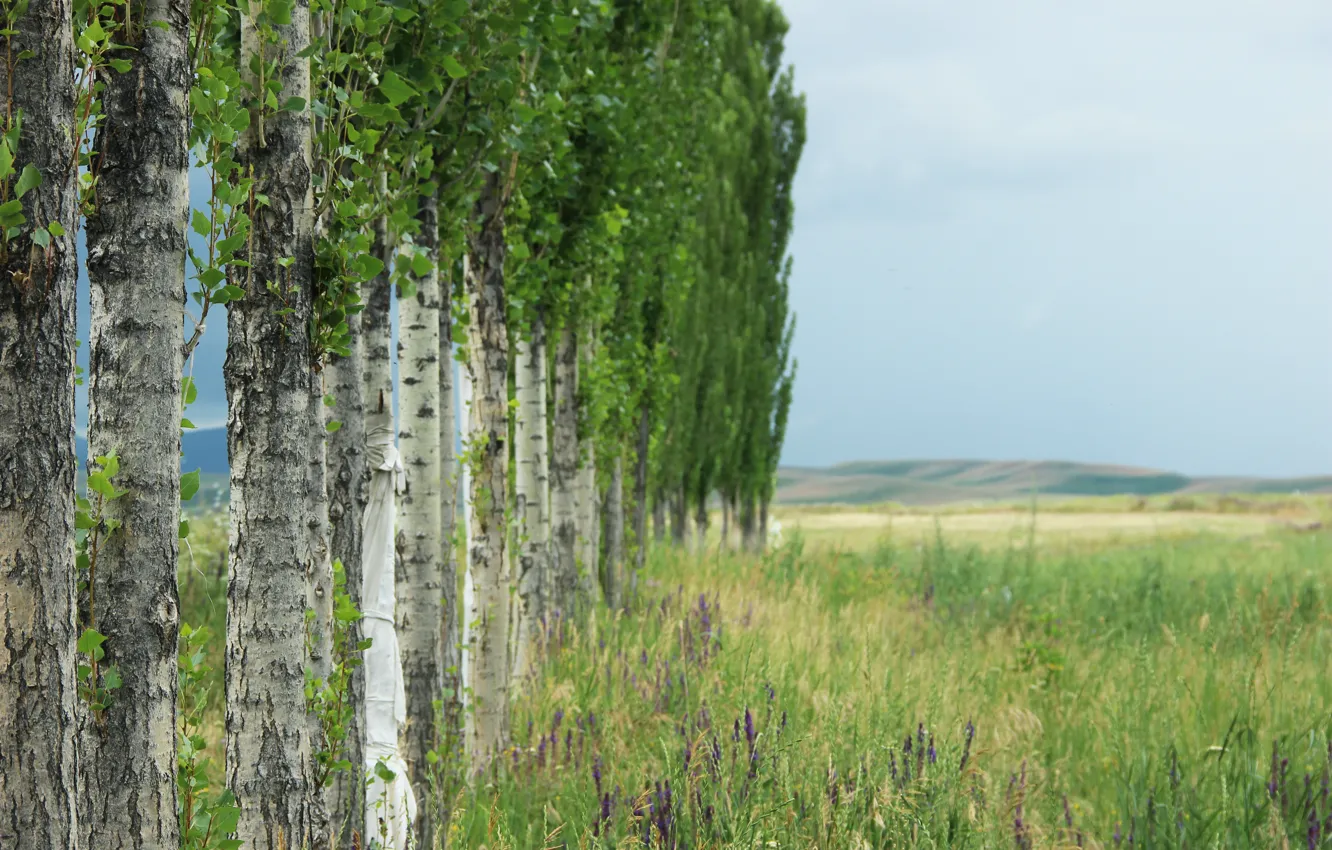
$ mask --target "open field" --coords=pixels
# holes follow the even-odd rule
[[[805,539],[788,533],[785,546],[762,557],[654,551],[633,612],[561,625],[552,631],[545,668],[515,703],[512,749],[464,791],[444,779],[426,805],[453,804],[452,847],[587,847],[757,848],[1034,847],[1233,848],[1327,847],[1332,686],[1325,662],[1332,652],[1332,535],[1286,527],[1317,512],[1280,507],[1257,513],[1133,512],[1094,502],[1089,513],[1038,513],[1034,539],[1028,513],[965,509],[894,515],[825,510],[789,514],[781,521],[806,524]],[[195,561],[182,575],[185,618],[219,623],[224,581],[218,527],[201,517],[193,535]]]
[[[799,533],[813,547],[831,547],[864,551],[889,538],[905,544],[922,544],[941,535],[953,543],[975,544],[990,549],[1036,544],[1045,548],[1090,547],[1207,534],[1236,538],[1259,536],[1290,529],[1312,529],[1332,517],[1332,500],[1327,497],[1231,497],[1196,497],[1147,500],[1134,498],[1073,499],[1035,504],[1004,503],[948,505],[929,507],[784,506],[773,511],[785,534]]]

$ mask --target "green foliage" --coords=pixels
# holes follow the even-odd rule
[[[95,458],[87,474],[86,495],[75,499],[76,550],[76,568],[79,574],[79,590],[84,600],[81,633],[75,648],[80,657],[76,671],[80,698],[88,707],[96,721],[102,722],[105,711],[113,704],[113,692],[123,684],[119,671],[114,665],[103,665],[106,637],[97,630],[97,613],[96,582],[99,551],[108,537],[120,530],[121,522],[105,514],[108,506],[130,492],[116,487],[113,480],[120,472],[119,457],[114,452]]]
[[[239,850],[242,843],[228,837],[235,831],[240,810],[231,791],[225,788],[214,792],[207,777],[209,765],[206,753],[208,744],[204,728],[216,678],[207,660],[207,650],[212,634],[207,627],[193,628],[187,623],[181,624],[178,660],[179,728],[177,758],[178,809],[182,850]]]
[[[333,629],[331,637],[332,667],[327,679],[316,678],[309,668],[306,673],[306,697],[309,709],[318,719],[322,738],[314,744],[315,780],[319,787],[330,787],[336,774],[353,770],[353,765],[346,758],[347,741],[355,711],[350,688],[353,671],[362,664],[363,651],[370,647],[370,640],[353,640],[357,633],[353,627],[363,616],[354,605],[346,588],[346,574],[340,560],[333,563],[334,581]]]

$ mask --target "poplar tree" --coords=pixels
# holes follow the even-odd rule
[[[4,61],[0,63],[0,96],[4,97],[0,146],[0,224],[4,229],[0,252],[0,613],[0,845],[25,850],[82,847],[76,811],[78,786],[75,731],[79,713],[75,664],[76,634],[74,387],[78,135],[76,131],[72,10],[68,0],[32,0],[4,5]]]
[[[92,170],[97,175],[95,204],[87,220],[88,270],[91,298],[89,393],[89,455],[116,459],[113,489],[128,492],[107,501],[100,477],[92,479],[96,499],[105,500],[101,515],[119,528],[98,537],[83,628],[105,637],[99,666],[115,667],[120,684],[106,710],[96,712],[81,741],[85,782],[79,817],[88,847],[173,847],[179,843],[176,784],[177,726],[176,722],[178,606],[176,578],[180,508],[180,451],[188,182],[188,95],[191,81],[188,6],[166,0],[128,3],[113,35],[112,63],[97,69],[103,115],[95,135]]]

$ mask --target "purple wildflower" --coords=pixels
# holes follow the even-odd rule
[[[970,719],[965,728],[964,750],[959,767],[959,773],[964,772],[966,768],[969,758],[972,744],[976,732],[976,728]]]
[[[753,749],[756,737],[756,732],[753,717],[747,706],[744,713],[744,727],[746,740],[751,752]]]

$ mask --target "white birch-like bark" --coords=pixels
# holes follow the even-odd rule
[[[566,325],[558,340],[554,373],[554,406],[550,468],[551,537],[553,554],[552,609],[567,618],[572,614],[578,590],[578,514],[577,497],[578,475],[577,400],[578,363],[573,331]]]
[[[474,618],[477,614],[476,590],[471,547],[474,507],[472,499],[472,464],[468,461],[471,451],[471,418],[473,395],[470,367],[465,363],[458,369],[459,395],[458,418],[464,456],[459,464],[460,497],[462,501],[462,524],[459,536],[461,560],[460,567],[463,571],[463,595],[461,607],[461,628],[458,634],[464,709],[472,705],[470,693],[473,660],[472,653]],[[473,718],[471,712],[464,710],[464,739],[471,740]],[[464,282],[469,278],[468,257],[463,256]]]
[[[332,671],[333,574],[330,544],[327,462],[327,434],[323,400],[326,395],[321,372],[310,373],[310,406],[315,416],[309,432],[310,448],[307,485],[303,510],[307,518],[308,544],[310,548],[307,579],[307,610],[313,614],[307,628],[307,645],[310,669],[318,688],[326,688]],[[316,765],[315,783],[311,793],[311,850],[326,850],[334,845],[335,826],[332,818],[333,802],[330,790]],[[325,738],[322,722],[317,713],[307,710],[312,754],[330,749],[332,745]]]
[[[441,306],[439,314],[440,342],[439,422],[440,446],[440,528],[443,602],[442,643],[442,665],[445,689],[444,729],[440,730],[449,749],[457,748],[461,741],[460,717],[461,669],[459,622],[461,617],[458,595],[458,550],[455,544],[458,508],[458,467],[456,448],[458,433],[454,380],[455,363],[452,345],[452,287],[447,277],[441,276]]]
[[[311,117],[308,109],[254,116],[239,143],[238,161],[243,169],[253,168],[256,192],[266,195],[269,203],[256,209],[249,246],[243,253],[251,268],[238,268],[233,282],[245,289],[245,298],[229,303],[229,341],[224,373],[228,397],[228,436],[231,484],[226,681],[226,776],[241,810],[236,836],[250,850],[321,846],[314,822],[317,799],[305,697],[306,615],[311,577],[317,573],[311,527],[312,435],[322,429],[321,408],[315,404],[309,336],[313,296],[313,206],[311,186]],[[310,88],[308,3],[296,2],[290,24],[275,27],[285,46],[276,69],[282,103],[294,97],[309,102]],[[273,47],[262,43],[252,15],[241,14],[241,69],[250,85],[260,85],[253,68],[275,59]]]
[[[81,742],[84,780],[79,817],[87,848],[173,848],[179,845],[176,778],[177,735],[176,722],[178,607],[176,572],[178,550],[182,342],[187,222],[189,217],[186,101],[189,87],[188,4],[177,0],[146,0],[142,12],[163,26],[137,26],[118,32],[116,40],[128,47],[117,57],[131,62],[128,72],[103,71],[103,117],[94,142],[99,174],[96,211],[87,220],[88,272],[90,285],[89,456],[117,454],[120,469],[115,484],[130,493],[106,504],[104,515],[122,524],[100,544],[90,598],[97,602],[83,623],[106,636],[104,666],[117,668],[123,683],[100,722],[86,724]]]
[[[518,683],[531,672],[550,593],[549,556],[550,517],[546,496],[549,490],[549,474],[547,444],[547,375],[545,330],[543,318],[539,314],[533,318],[529,339],[516,340],[515,388],[518,405],[518,418],[515,426],[516,488],[516,509],[520,546],[517,578],[517,620],[515,635],[513,675]]]
[[[473,469],[470,567],[474,577],[475,611],[470,613],[470,689],[474,700],[468,750],[476,764],[483,764],[503,747],[508,735],[509,613],[508,527],[506,522],[509,456],[508,435],[508,346],[504,278],[503,198],[498,172],[488,175],[474,209],[478,231],[469,238],[471,273],[466,281],[469,303],[468,365],[473,391],[469,456]]]
[[[0,89],[6,122],[22,111],[22,125],[14,160],[16,172],[31,163],[44,179],[20,199],[28,226],[0,250],[0,847],[11,850],[70,850],[81,846],[76,808],[80,780],[74,734],[78,707],[75,672],[76,623],[74,392],[77,217],[73,159],[74,89],[72,9],[68,0],[31,0],[6,43],[12,57],[31,50],[31,55],[11,63],[0,62]],[[65,229],[45,250],[31,241],[31,226],[55,220]]]
[[[602,584],[599,567],[599,537],[600,513],[596,481],[596,469],[595,444],[590,436],[581,436],[578,441],[582,460],[576,479],[576,502],[578,533],[578,582],[580,602],[588,610],[602,600]]]
[[[578,436],[578,451],[581,463],[576,484],[576,500],[578,516],[579,562],[579,592],[588,611],[602,600],[602,581],[599,568],[600,540],[600,511],[596,469],[596,446],[594,434],[581,432]],[[579,354],[581,374],[589,374],[595,350],[595,334],[590,326],[583,331]]]
[[[439,746],[435,702],[441,698],[444,684],[443,657],[444,618],[440,497],[440,427],[438,419],[440,383],[440,309],[435,198],[423,198],[418,218],[421,229],[420,243],[430,259],[430,272],[415,279],[417,290],[413,297],[399,299],[399,443],[406,475],[406,488],[398,503],[398,548],[402,555],[402,573],[396,588],[399,645],[403,668],[407,707],[403,754],[418,797],[425,800],[429,792],[427,753]],[[435,828],[427,805],[418,816],[418,843],[424,847],[431,847]]]

